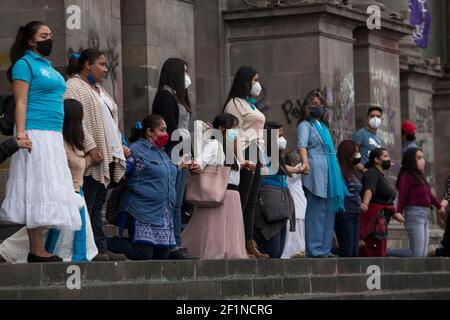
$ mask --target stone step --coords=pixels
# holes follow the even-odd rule
[[[43,299],[62,300],[79,299],[112,300],[121,299],[144,300],[207,300],[230,299],[279,298],[295,297],[305,299],[329,298],[334,296],[344,298],[382,295],[387,296],[397,293],[442,291],[450,294],[450,272],[448,273],[405,274],[387,274],[382,276],[382,290],[375,293],[368,291],[366,283],[368,275],[322,276],[274,277],[253,278],[200,280],[194,281],[140,281],[132,283],[121,282],[97,283],[82,283],[81,290],[69,290],[63,285],[33,288],[3,287],[0,291],[0,299]]]
[[[270,300],[450,300],[450,289],[434,289],[432,290],[419,290],[413,291],[409,290],[401,291],[393,291],[389,292],[383,291],[379,292],[375,291],[360,293],[341,293],[329,295],[321,294],[293,295],[288,295],[277,297],[271,297]],[[264,297],[255,299],[261,300],[268,299]]]
[[[218,299],[295,294],[363,292],[367,289],[367,281],[369,277],[366,269],[370,266],[379,266],[381,273],[381,285],[384,290],[422,290],[450,288],[450,259],[437,259],[335,259],[313,260],[309,259],[289,260],[190,261],[165,261],[79,264],[82,292],[67,292],[66,283],[69,277],[67,270],[70,264],[54,264],[22,265],[0,264],[0,297],[21,297],[25,294],[31,295],[35,292],[42,292],[43,296],[66,297],[70,295],[94,295],[95,292],[106,297],[116,298],[116,291],[126,293],[135,298],[144,292],[149,299],[159,298],[164,299],[205,299],[214,297]]]
[[[215,278],[246,278],[280,276],[319,275],[344,275],[348,274],[365,275],[370,266],[378,266],[383,274],[394,273],[415,273],[438,272],[450,272],[450,259],[435,258],[431,259],[407,259],[386,258],[382,259],[302,259],[280,260],[269,259],[265,260],[193,261],[161,261],[139,262],[126,262],[114,263],[110,262],[78,264],[83,281],[88,283],[97,282],[150,281],[174,281],[201,280]],[[0,264],[0,288],[8,286],[31,287],[39,287],[45,285],[56,285],[65,283],[67,276],[67,269],[71,264]]]

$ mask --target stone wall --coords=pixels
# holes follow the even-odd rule
[[[195,59],[194,16],[194,4],[197,0],[121,0],[123,20],[122,30],[123,34],[124,72],[125,83],[124,87],[125,105],[125,126],[127,131],[136,121],[140,121],[151,112],[152,103],[157,91],[161,67],[166,59],[173,57],[186,60],[189,65],[190,78],[195,79],[196,68]],[[190,89],[191,101],[195,107],[195,80],[193,85]]]

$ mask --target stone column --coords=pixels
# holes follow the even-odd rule
[[[401,129],[400,78],[400,54],[399,41],[407,34],[411,33],[411,28],[401,22],[390,20],[383,20],[381,30],[375,30],[371,31],[364,27],[356,29],[354,34],[357,41],[355,44],[355,71],[356,111],[357,127],[363,127],[367,118],[367,111],[370,106],[379,106],[383,108],[385,113],[385,121],[380,133],[384,143],[396,164],[397,171],[401,162]]]
[[[441,197],[444,193],[444,188],[447,177],[450,173],[450,127],[448,124],[448,119],[450,119],[450,40],[450,6],[446,1],[445,6],[445,11],[447,16],[444,31],[445,45],[447,48],[447,52],[444,58],[445,76],[436,83],[434,88],[435,90],[433,112],[435,124],[435,128],[439,128],[439,130],[435,130],[435,161],[436,183],[437,194]]]
[[[75,4],[81,8],[81,29],[67,30],[65,20],[61,28],[66,28],[65,35],[65,52],[60,54],[65,67],[69,55],[75,52],[80,52],[84,49],[89,48],[95,48],[104,52],[107,59],[109,70],[109,74],[108,79],[104,82],[104,86],[115,99],[119,106],[120,110],[119,114],[121,126],[123,125],[123,85],[122,62],[122,46],[121,23],[120,0],[90,0],[86,1],[78,0],[64,0],[65,9]]]
[[[227,0],[200,0],[195,6],[195,37],[196,59],[196,80],[197,118],[206,121],[211,121],[217,115],[223,112],[223,105],[228,93],[228,82],[225,73],[224,66],[224,47],[225,43],[224,28],[224,23],[221,16],[222,12],[227,9]]]
[[[410,120],[416,123],[417,127],[417,141],[419,145],[424,151],[428,165],[426,174],[429,178],[432,186],[435,186],[435,146],[434,142],[435,126],[433,114],[433,95],[435,92],[432,85],[443,76],[440,65],[433,66],[424,64],[402,64],[401,72],[402,116],[402,121]]]
[[[160,71],[165,60],[171,57],[183,59],[187,61],[192,79],[195,79],[194,14],[194,5],[197,0],[121,0],[121,7],[123,18],[122,31],[123,35],[124,71],[125,84],[124,88],[125,110],[125,126],[128,131],[136,122],[140,121],[151,112],[152,103],[158,87]],[[195,82],[190,89],[192,102],[195,107]]]

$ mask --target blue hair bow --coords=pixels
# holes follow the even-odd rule
[[[79,53],[75,53],[71,55],[71,58],[74,59],[79,60],[81,56]]]
[[[136,122],[135,127],[135,129],[140,130],[144,129],[143,128],[142,122]]]

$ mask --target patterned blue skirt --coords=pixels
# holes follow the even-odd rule
[[[173,216],[171,212],[167,209],[165,209],[163,217],[163,222],[161,225],[151,224],[146,224],[139,221],[129,216],[129,218],[135,221],[130,221],[130,225],[134,225],[134,234],[129,234],[132,238],[134,243],[142,243],[149,244],[154,246],[163,247],[176,247],[176,242],[174,232]]]

